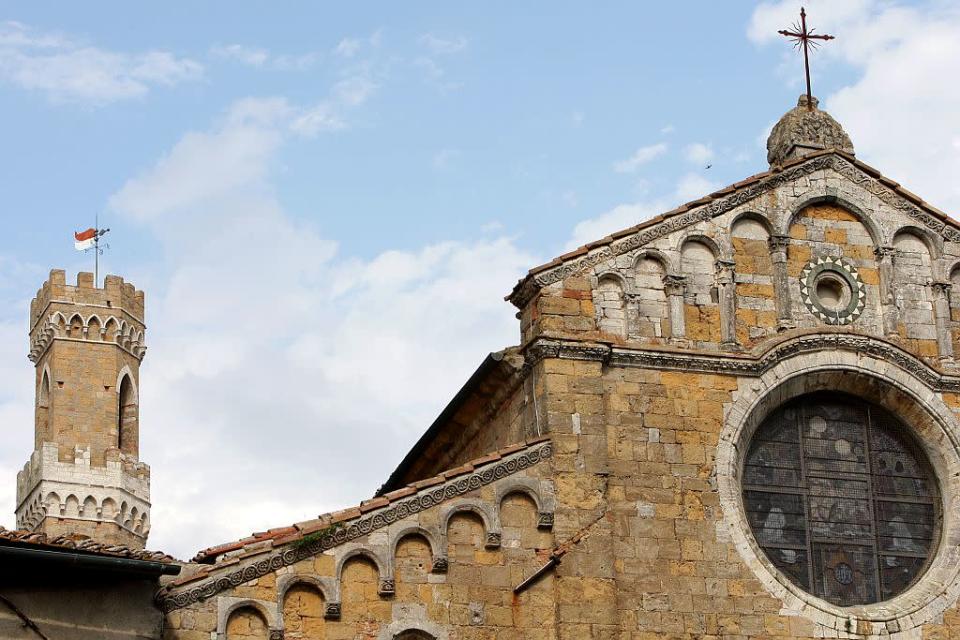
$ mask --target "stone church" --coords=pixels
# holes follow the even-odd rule
[[[14,549],[30,568],[31,552],[126,560],[151,586],[150,599],[128,603],[151,619],[139,636],[186,640],[277,638],[478,640],[500,638],[569,639],[960,638],[960,370],[955,355],[960,339],[960,224],[856,157],[853,142],[835,120],[805,96],[775,126],[767,143],[770,169],[533,268],[506,297],[519,311],[520,344],[489,355],[372,498],[359,505],[202,550],[189,563],[142,551],[150,528],[149,468],[137,457],[139,366],[145,350],[143,293],[113,277],[100,290],[85,273],[73,287],[55,270],[30,307],[30,356],[36,365],[36,448],[18,478],[17,531],[0,531],[0,556]],[[0,603],[0,627],[15,637],[77,637],[61,619],[58,635],[34,636],[24,617],[40,629],[71,612],[30,609],[39,596],[1,583],[0,594],[24,615],[18,618]]]

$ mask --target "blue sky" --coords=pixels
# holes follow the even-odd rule
[[[0,411],[9,435],[0,463],[0,510],[12,512],[15,470],[27,459],[32,440],[32,377],[26,355],[26,305],[50,267],[87,268],[92,258],[73,252],[71,232],[91,225],[95,212],[111,230],[103,271],[119,273],[147,291],[149,353],[142,370],[142,458],[153,466],[155,510],[150,544],[187,557],[197,548],[349,504],[370,495],[487,352],[517,342],[517,323],[503,297],[524,270],[580,244],[765,169],[765,133],[802,93],[802,61],[775,31],[794,21],[799,2],[769,3],[564,3],[455,5],[379,3],[359,9],[317,4],[169,3],[151,13],[125,3],[69,4],[7,3],[0,7],[0,180],[5,238],[0,248]],[[960,210],[960,130],[956,121],[960,90],[941,79],[960,76],[960,18],[952,2],[807,2],[811,24],[839,36],[814,58],[814,91],[851,134],[859,156],[947,211]]]

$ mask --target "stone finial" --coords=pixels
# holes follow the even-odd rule
[[[787,112],[773,128],[767,141],[768,161],[771,167],[780,165],[791,159],[798,158],[813,152],[833,148],[854,156],[854,147],[849,137],[838,122],[826,112],[818,109],[818,101],[816,97],[812,97],[812,104],[808,106],[807,95],[801,95],[798,101],[797,107]]]

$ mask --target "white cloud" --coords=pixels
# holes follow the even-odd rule
[[[659,143],[639,148],[630,158],[620,161],[614,163],[613,167],[615,172],[622,173],[633,173],[641,166],[666,153],[668,147],[666,143]]]
[[[467,38],[461,35],[452,37],[441,37],[428,33],[421,36],[418,41],[432,53],[438,55],[458,53],[466,49],[468,42]]]
[[[575,226],[566,246],[568,250],[602,238],[613,232],[633,226],[671,209],[682,203],[704,196],[717,189],[716,184],[697,174],[691,173],[682,176],[669,194],[663,196],[631,203],[621,204],[595,217],[581,221]]]
[[[211,54],[219,58],[235,61],[245,65],[260,69],[265,68],[284,71],[289,70],[303,70],[309,68],[319,61],[321,57],[319,53],[313,52],[298,55],[280,54],[275,54],[265,48],[244,46],[239,44],[231,44],[229,45],[218,45],[211,48]]]
[[[660,133],[663,135],[668,135],[674,132],[675,128],[673,124],[668,124],[666,125],[660,129]]]
[[[362,45],[361,40],[354,38],[343,38],[338,44],[334,50],[336,55],[348,58],[352,57],[358,53]]]
[[[63,35],[40,33],[18,22],[2,22],[0,26],[0,78],[25,89],[43,93],[56,102],[76,102],[101,105],[120,100],[143,97],[155,86],[170,86],[199,79],[203,73],[203,66],[196,61],[159,50],[136,53],[114,52],[75,41]]]
[[[960,110],[960,84],[947,79],[960,77],[960,8],[956,4],[931,2],[918,6],[903,6],[878,0],[857,0],[849,2],[812,2],[807,6],[818,30],[839,36],[817,51],[813,66],[815,94],[818,71],[837,61],[855,68],[855,80],[822,99],[821,105],[843,125],[853,141],[858,156],[938,206],[956,215],[960,209],[960,150],[951,143],[960,135],[960,123],[955,116]],[[796,19],[797,7],[794,2],[766,3],[755,9],[747,35],[760,45],[780,38],[775,31]],[[797,57],[785,46],[784,56]]]
[[[703,143],[694,143],[685,147],[684,152],[685,159],[695,165],[703,165],[709,162],[714,156],[713,150],[710,146]]]
[[[290,134],[290,105],[283,99],[239,101],[208,131],[188,133],[149,170],[132,179],[110,199],[116,214],[141,223],[166,254],[169,270],[126,274],[134,283],[154,282],[148,293],[149,352],[142,375],[142,458],[152,465],[154,512],[150,546],[188,557],[199,548],[350,505],[370,495],[486,354],[518,341],[516,320],[502,296],[528,266],[540,262],[489,225],[479,240],[441,242],[407,250],[387,250],[367,260],[339,256],[336,243],[316,227],[287,215],[274,195],[270,171]],[[30,398],[17,399],[18,424],[29,424]]]

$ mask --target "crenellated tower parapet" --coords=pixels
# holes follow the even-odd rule
[[[139,366],[145,354],[144,294],[118,276],[106,276],[103,288],[97,287],[92,273],[79,273],[75,285],[67,285],[63,270],[53,270],[31,303],[29,325],[29,358],[36,367],[35,450],[17,478],[17,526],[52,534],[79,533],[104,542],[142,548],[149,530],[149,466],[139,461]]]

